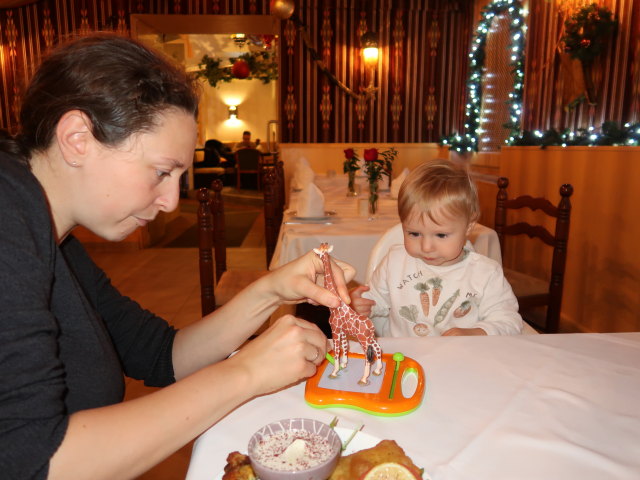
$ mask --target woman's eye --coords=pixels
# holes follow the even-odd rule
[[[156,170],[156,175],[160,178],[162,178],[170,175],[170,172],[160,170]]]

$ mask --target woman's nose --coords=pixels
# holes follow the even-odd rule
[[[179,199],[179,189],[180,178],[178,177],[174,182],[173,178],[170,182],[166,182],[156,202],[158,204],[161,211],[170,212],[176,209],[178,205]]]

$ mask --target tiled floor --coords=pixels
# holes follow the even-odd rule
[[[181,217],[169,225],[165,237],[158,247],[135,251],[119,252],[90,251],[93,258],[107,273],[116,287],[124,294],[134,299],[144,307],[161,316],[178,328],[186,325],[200,318],[200,301],[197,248],[161,248],[164,244],[177,236],[196,221],[193,202],[183,201]],[[228,268],[241,269],[266,269],[264,242],[264,217],[259,216],[244,241],[241,247],[227,249],[228,259]],[[141,480],[176,480],[185,478],[191,453],[192,442],[137,479]],[[126,399],[136,398],[156,390],[145,386],[139,381],[127,379]],[[247,208],[257,208],[249,204]]]

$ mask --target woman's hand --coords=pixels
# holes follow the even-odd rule
[[[327,339],[318,327],[313,324],[290,315],[284,315],[258,337],[249,342],[226,362],[242,365],[249,373],[251,380],[247,387],[257,395],[269,393],[315,374],[317,367],[325,357],[327,350]]]
[[[311,251],[301,257],[282,266],[260,280],[277,295],[281,303],[299,303],[305,301],[312,303],[321,304],[331,308],[339,306],[341,298],[346,303],[351,303],[346,283],[355,276],[355,270],[349,265],[331,258],[331,262],[334,284],[340,299],[318,284],[324,285],[324,272],[322,260],[313,252]]]
[[[351,301],[351,307],[359,314],[364,315],[369,317],[371,314],[372,308],[376,303],[375,301],[361,296],[363,292],[369,291],[369,287],[365,285],[361,285],[350,291]]]

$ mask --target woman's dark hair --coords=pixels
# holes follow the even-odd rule
[[[171,61],[136,41],[112,34],[97,34],[75,40],[57,47],[44,59],[31,81],[23,98],[20,115],[20,132],[16,138],[18,146],[11,149],[3,142],[4,149],[13,153],[17,150],[30,153],[48,148],[52,141],[57,123],[64,113],[76,109],[85,113],[92,121],[92,134],[100,142],[109,146],[116,146],[135,133],[151,130],[155,126],[158,114],[170,108],[178,108],[196,117],[198,106],[198,85],[195,79]]]

